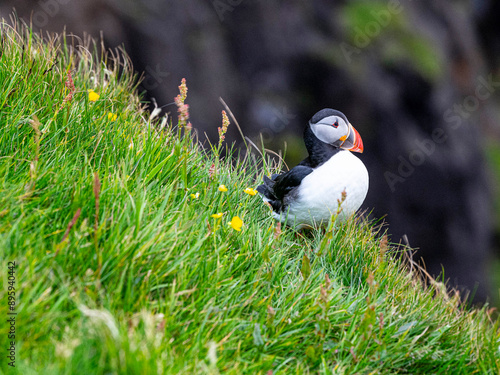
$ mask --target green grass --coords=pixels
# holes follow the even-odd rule
[[[216,146],[209,153],[197,146],[193,136],[167,123],[166,130],[159,130],[161,119],[150,119],[135,92],[136,82],[126,58],[95,57],[92,45],[75,53],[61,38],[43,42],[26,28],[13,29],[3,23],[0,45],[0,290],[0,372],[11,374],[271,374],[462,374],[498,374],[499,368],[499,323],[490,319],[487,306],[479,310],[463,309],[457,296],[447,296],[441,283],[433,281],[426,287],[404,267],[372,223],[354,219],[323,229],[300,234],[285,228],[279,233],[267,207],[259,199],[242,192],[246,187],[255,187],[264,172],[256,173],[257,157],[233,162],[219,158]],[[16,368],[8,367],[8,262],[16,261]],[[74,97],[62,105],[70,90],[65,84],[70,68],[75,87]],[[236,215],[245,222],[241,233],[226,224]],[[101,95],[96,102],[89,101],[89,88]],[[217,190],[222,183],[228,187],[227,193]],[[211,218],[212,213],[224,213],[221,219]],[[108,118],[109,113],[118,114],[115,122]],[[215,173],[208,173],[214,163]]]

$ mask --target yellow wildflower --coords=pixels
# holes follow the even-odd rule
[[[243,222],[238,216],[234,216],[230,222],[227,224],[229,225],[235,230],[240,232],[243,224]]]
[[[100,95],[93,90],[91,88],[89,91],[88,89],[89,96],[89,100],[93,102],[96,102],[100,97]]]
[[[108,120],[111,121],[115,121],[117,118],[117,114],[115,114],[111,112],[109,112],[108,115]]]
[[[252,188],[246,188],[244,191],[245,193],[249,195],[254,196],[257,194],[257,190],[256,190]]]
[[[224,185],[220,185],[218,188],[219,191],[222,192],[227,192],[228,190],[226,186]]]
[[[193,199],[198,199],[200,195],[200,193],[198,192],[194,194],[190,194],[190,197]]]
[[[223,213],[218,213],[216,214],[212,214],[211,217],[215,219],[220,219],[223,215]]]

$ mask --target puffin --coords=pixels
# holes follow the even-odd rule
[[[287,172],[272,175],[271,178],[264,176],[264,182],[256,188],[264,200],[272,209],[274,218],[287,225],[299,229],[307,227],[318,227],[327,225],[334,214],[342,221],[351,216],[357,211],[364,201],[368,191],[369,181],[368,171],[363,163],[353,152],[363,153],[363,142],[358,132],[351,124],[343,113],[337,110],[326,108],[316,113],[309,121],[304,132],[304,142],[308,152],[308,157]]]

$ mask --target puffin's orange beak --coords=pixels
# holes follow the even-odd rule
[[[363,143],[360,135],[356,129],[349,123],[350,128],[350,132],[344,142],[340,147],[349,151],[362,153],[363,151]]]
[[[356,152],[363,153],[364,147],[363,149],[363,144],[362,139],[360,135],[357,130],[353,127],[352,126],[352,130],[354,134],[354,144],[352,148],[350,148],[350,151]]]

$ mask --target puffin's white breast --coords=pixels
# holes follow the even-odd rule
[[[339,218],[343,219],[355,213],[364,201],[368,190],[369,180],[367,169],[360,159],[347,150],[342,150],[336,154],[325,163],[316,169],[312,173],[305,177],[297,188],[295,199],[289,203],[288,217],[284,212],[280,218],[281,222],[287,220],[289,224],[300,226],[300,224],[313,225],[328,221],[338,210],[338,203],[342,198],[342,192],[346,191],[346,200],[342,203]]]

